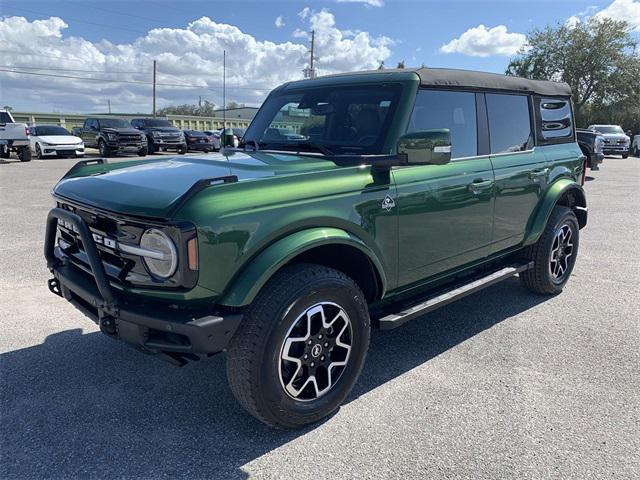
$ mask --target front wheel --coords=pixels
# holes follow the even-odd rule
[[[230,343],[227,354],[227,373],[232,392],[241,405],[250,413],[265,424],[279,428],[298,428],[326,417],[337,409],[352,389],[361,371],[369,344],[370,322],[366,301],[360,289],[354,281],[339,271],[319,265],[301,264],[286,267],[273,277],[247,309],[242,323]]]
[[[629,156],[628,152],[627,154],[622,154],[622,159],[627,159]]]
[[[109,157],[111,154],[111,150],[104,140],[100,139],[98,145],[99,152],[102,157]]]
[[[139,154],[137,155],[143,157],[146,156],[148,153],[148,149],[147,147],[142,147],[137,153]]]
[[[184,144],[180,146],[177,152],[177,153],[181,155],[186,154],[188,149],[186,144]]]
[[[562,291],[570,276],[575,264],[579,243],[579,227],[577,219],[574,213],[570,208],[556,205],[538,242],[527,249],[527,255],[529,259],[534,261],[534,267],[520,274],[521,283],[528,289],[538,294],[557,294]]]
[[[36,144],[36,155],[37,159],[42,160],[44,157],[41,148],[39,144]]]

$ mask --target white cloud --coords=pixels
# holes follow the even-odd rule
[[[275,20],[275,26],[278,28],[285,26],[285,22],[283,16],[278,16]]]
[[[623,20],[628,22],[633,30],[640,31],[640,1],[632,0],[614,0],[608,7],[600,11],[593,16],[596,18],[610,18],[616,20]]]
[[[208,17],[199,18],[183,28],[155,28],[130,43],[116,44],[106,40],[92,42],[82,38],[65,35],[66,24],[61,18],[53,17],[43,20],[29,21],[22,17],[0,17],[0,47],[3,64],[19,67],[91,70],[95,73],[77,71],[71,72],[40,70],[36,72],[143,83],[130,84],[15,74],[0,72],[1,101],[19,110],[49,111],[106,111],[107,98],[111,100],[112,110],[123,112],[149,112],[151,102],[151,66],[154,59],[158,61],[158,106],[182,103],[195,103],[200,95],[215,103],[221,104],[222,64],[222,50],[227,51],[227,99],[250,104],[259,104],[271,88],[281,83],[302,77],[302,70],[308,62],[308,42],[291,41],[279,43],[258,39],[235,26],[217,22]],[[305,16],[305,30],[315,29],[317,64],[320,74],[376,68],[380,61],[390,58],[392,41],[386,37],[375,37],[366,32],[345,35],[337,26],[334,15],[325,9],[318,12],[308,10]],[[165,84],[193,84],[199,88],[187,88]],[[109,72],[142,72],[138,73],[113,73]]]
[[[574,28],[576,26],[581,22],[581,18],[577,15],[572,15],[565,21],[565,25],[570,28]]]
[[[505,25],[499,25],[492,28],[488,28],[481,24],[481,25],[469,29],[459,37],[440,47],[440,51],[447,54],[454,53],[459,53],[471,56],[485,57],[498,55],[503,56],[507,56],[515,54],[526,42],[526,35],[519,33],[509,33]]]
[[[297,28],[292,32],[292,36],[295,38],[305,38],[305,39],[309,37],[309,33],[306,31]]]
[[[311,11],[312,10],[308,7],[306,7],[298,13],[298,15],[302,20],[306,19],[309,15]]]
[[[382,0],[336,0],[337,3],[360,3],[370,7],[383,7],[384,5],[384,1]]]

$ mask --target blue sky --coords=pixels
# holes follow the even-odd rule
[[[138,1],[56,0],[42,1],[0,0],[0,65],[17,67],[42,66],[40,73],[53,72],[44,68],[95,69],[99,72],[115,71],[114,65],[126,72],[137,65],[148,65],[148,59],[164,54],[158,66],[175,82],[212,86],[218,84],[219,58],[224,47],[230,52],[230,70],[237,75],[231,79],[231,99],[256,104],[272,84],[299,74],[307,41],[303,34],[315,25],[323,32],[317,53],[319,70],[325,73],[350,69],[370,68],[382,59],[389,68],[404,59],[408,67],[421,65],[504,72],[510,56],[530,29],[605,12],[633,17],[640,9],[638,0],[512,1],[398,1],[391,0],[343,1],[196,1],[142,0]],[[51,79],[0,72],[0,100],[21,109],[96,110],[103,104],[85,96],[114,97],[121,110],[142,108],[135,98],[145,89],[134,86],[119,86],[128,96],[114,88],[104,90],[94,82],[95,90],[83,88],[79,79]],[[201,94],[217,103],[221,100],[215,86],[198,93],[194,87],[183,92],[174,87],[165,89],[160,104],[182,102]],[[206,32],[209,44],[185,35],[188,24],[207,16],[210,22],[191,29],[198,35]],[[46,86],[55,90],[49,95],[21,92],[27,85],[32,89]],[[23,17],[27,23],[8,23],[11,17]],[[162,34],[149,36],[148,31],[164,27]],[[50,52],[61,61],[46,59],[42,52]],[[33,53],[29,58],[14,52],[27,50]],[[250,86],[259,85],[262,90],[250,92]],[[64,27],[52,21],[56,17],[62,20]],[[48,20],[46,25],[36,24],[36,20]],[[210,76],[203,70],[206,64],[211,70]],[[64,93],[65,83],[69,89],[69,96]]]

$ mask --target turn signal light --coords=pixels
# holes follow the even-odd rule
[[[197,237],[194,237],[187,242],[188,264],[189,270],[194,271],[198,270],[198,252]]]

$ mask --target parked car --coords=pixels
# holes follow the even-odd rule
[[[135,153],[140,156],[146,156],[148,152],[146,135],[132,127],[129,121],[122,119],[114,118],[90,117],[85,119],[83,127],[78,132],[79,136],[83,141],[86,147],[90,147],[98,149],[102,157],[108,157],[118,153],[130,152]]]
[[[20,161],[26,162],[31,160],[31,151],[29,145],[29,129],[27,125],[23,123],[19,123],[15,122],[11,113],[6,110],[0,110],[0,158],[9,158],[12,151],[16,152]]]
[[[166,119],[152,118],[136,118],[131,120],[131,125],[135,128],[145,133],[147,139],[148,153],[152,154],[160,150],[167,151],[173,150],[180,154],[187,153],[186,141],[183,132]]]
[[[628,158],[630,149],[630,138],[626,135],[621,127],[617,125],[589,125],[588,130],[599,132],[604,138],[603,154],[607,155],[618,154],[622,156],[622,158]]]
[[[203,132],[195,130],[184,130],[183,132],[185,137],[188,150],[193,150],[207,152],[212,152],[214,149],[214,145],[211,138]]]
[[[640,157],[640,133],[638,133],[634,135],[631,150],[634,156],[639,157]]]
[[[38,125],[30,127],[30,144],[31,152],[35,154],[38,159],[55,156],[61,157],[65,156],[76,157],[84,157],[84,144],[81,138],[70,134],[65,128],[57,125]]]
[[[587,165],[591,170],[599,170],[599,165],[603,162],[604,156],[603,149],[604,141],[604,137],[600,134],[592,130],[576,129],[577,141],[583,153],[586,157]]]
[[[233,394],[247,411],[266,424],[283,428],[299,427],[320,420],[335,411],[349,394],[363,368],[372,327],[393,329],[438,307],[518,274],[523,286],[536,294],[558,295],[568,281],[577,258],[580,232],[587,222],[583,155],[576,141],[570,88],[567,84],[467,71],[424,68],[362,72],[295,81],[273,90],[257,113],[238,148],[203,159],[186,157],[149,161],[75,165],[52,190],[58,206],[49,212],[44,252],[51,275],[49,290],[71,302],[99,325],[102,332],[179,365],[226,350],[227,374]],[[317,137],[301,139],[266,136],[294,106],[300,114],[293,125],[312,121]],[[533,128],[531,118],[541,118],[540,128]]]
[[[213,150],[215,151],[219,151],[220,150],[221,142],[221,136],[220,131],[216,130],[207,130],[202,133],[204,133],[209,137],[213,146]]]
[[[246,130],[242,128],[233,127],[235,128],[230,128],[233,133],[233,147],[237,148]],[[219,138],[221,138],[223,134],[224,129],[220,129],[219,131],[218,129],[218,134]]]

